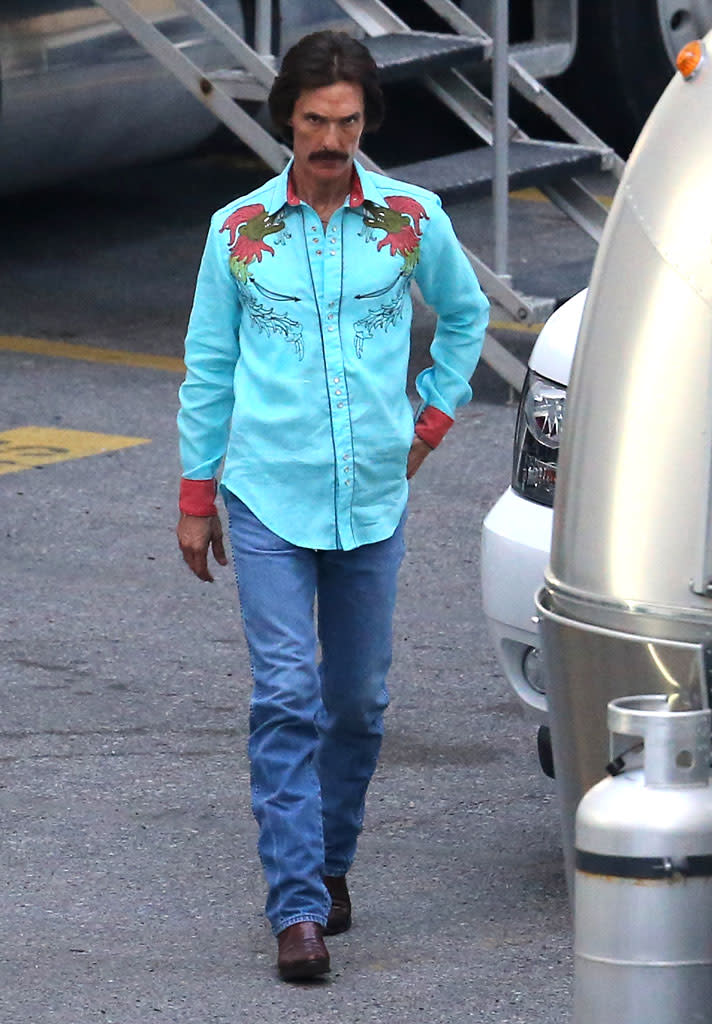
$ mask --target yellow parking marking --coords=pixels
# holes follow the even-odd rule
[[[490,329],[500,330],[504,331],[537,334],[540,332],[544,325],[543,323],[528,324],[515,321],[509,321],[491,320],[489,324]]]
[[[149,443],[149,439],[36,426],[29,426],[0,432],[0,475],[116,450],[132,446]]]
[[[509,196],[512,199],[537,202],[548,201],[546,196],[538,188],[530,187],[510,191]]]
[[[94,346],[16,336],[0,335],[0,350],[12,351],[33,354],[134,367],[149,368],[183,374],[185,368],[183,358],[146,354],[121,350],[98,348]]]
[[[540,202],[549,201],[543,192],[536,188],[532,187],[525,188],[511,191],[509,195],[511,199],[526,201]],[[607,209],[611,207],[614,197],[603,194],[593,195],[597,201]]]

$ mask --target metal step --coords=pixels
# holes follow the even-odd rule
[[[447,68],[473,66],[482,62],[486,54],[485,44],[480,40],[467,37],[421,32],[386,34],[362,39],[378,66],[380,80],[384,83],[418,78]],[[244,70],[221,69],[210,73],[210,78],[220,83],[230,95],[237,99],[266,99],[269,89]]]
[[[561,73],[568,67],[571,59],[571,44],[567,42],[552,42],[542,43],[534,41],[532,42],[516,43],[510,44],[510,56],[514,60],[530,74],[536,78],[548,78]]]
[[[387,169],[386,173],[429,189],[450,200],[481,197],[491,193],[494,170],[494,153],[490,147],[483,147]],[[539,142],[510,142],[509,177],[510,188],[519,188],[548,185],[558,180],[601,169],[601,155],[599,151],[578,145],[537,141]]]
[[[385,82],[415,78],[445,68],[479,64],[485,58],[486,48],[482,40],[470,37],[421,32],[403,32],[367,37],[362,40],[371,53],[379,70],[381,81]]]

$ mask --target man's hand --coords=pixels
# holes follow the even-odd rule
[[[228,561],[224,550],[222,526],[218,515],[206,517],[181,514],[176,531],[180,548],[186,563],[198,578],[207,582],[213,582],[213,577],[209,570],[207,557],[210,546],[217,563],[224,566]]]
[[[426,457],[432,450],[430,446],[419,437],[415,435],[409,452],[407,464],[407,479],[411,479],[415,474]]]

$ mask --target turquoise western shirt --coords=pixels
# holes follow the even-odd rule
[[[351,548],[391,536],[407,502],[406,460],[414,434],[413,414],[406,392],[412,310],[410,287],[414,279],[439,316],[431,351],[433,365],[419,374],[416,385],[425,408],[449,424],[457,407],[472,398],[468,382],[479,358],[489,306],[436,195],[419,187],[369,172],[356,164],[351,193],[324,229],[316,213],[293,194],[288,170],[213,215],[198,278],[185,346],[186,378],[180,389],[179,435],[184,481],[215,479],[223,462],[222,485],[240,498],[269,529],[293,544],[316,549]]]

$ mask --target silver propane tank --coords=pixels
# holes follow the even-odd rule
[[[577,809],[574,894],[575,912],[575,1024],[709,1024],[712,1020],[712,788],[710,784],[710,710],[672,711],[666,695],[623,697],[608,704],[612,775],[589,789]]]

